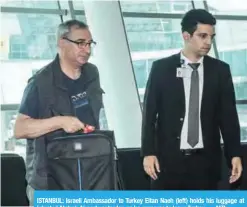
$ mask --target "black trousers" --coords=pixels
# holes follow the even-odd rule
[[[182,155],[182,163],[173,163],[180,166],[176,166],[172,169],[167,169],[161,167],[161,172],[157,173],[158,179],[155,180],[151,179],[151,189],[154,190],[217,190],[218,180],[208,171],[207,166],[208,166],[207,161],[203,153],[196,153],[189,155]],[[177,169],[176,171],[172,170]]]

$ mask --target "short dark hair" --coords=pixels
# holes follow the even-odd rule
[[[72,27],[79,29],[88,29],[88,25],[85,23],[81,21],[75,20],[69,20],[67,21],[62,23],[58,26],[57,35],[57,39],[65,37],[67,37],[67,36],[70,32]]]
[[[213,26],[216,25],[216,20],[212,14],[207,11],[203,9],[193,9],[189,11],[184,15],[184,16],[181,22],[182,32],[188,31],[187,32],[192,35],[195,31],[197,28],[198,23],[204,24],[208,24]]]

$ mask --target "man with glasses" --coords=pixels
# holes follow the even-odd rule
[[[99,128],[99,115],[100,111],[103,106],[102,101],[102,95],[103,91],[100,86],[99,74],[96,66],[88,62],[92,49],[96,44],[92,37],[89,28],[85,23],[75,20],[70,20],[59,25],[57,33],[57,39],[58,53],[54,60],[36,73],[29,81],[24,93],[15,125],[15,138],[27,138],[27,150],[26,165],[27,173],[26,177],[28,182],[27,193],[30,200],[30,204],[33,205],[33,189],[47,189],[47,172],[45,166],[45,144],[46,140],[53,136],[58,131],[64,131],[68,133],[73,133],[78,131],[87,132]]]

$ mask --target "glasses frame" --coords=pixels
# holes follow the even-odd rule
[[[88,42],[82,41],[76,41],[72,40],[67,37],[64,37],[62,38],[68,41],[77,45],[79,49],[80,48],[84,48],[88,46],[91,48],[94,48],[95,47],[97,43],[96,42],[92,40]]]

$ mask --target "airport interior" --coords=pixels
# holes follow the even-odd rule
[[[140,155],[142,115],[145,90],[153,61],[178,53],[183,46],[183,39],[181,33],[181,19],[186,12],[192,9],[204,9],[213,14],[217,21],[215,29],[216,34],[209,55],[228,63],[230,67],[236,96],[236,104],[240,126],[241,140],[241,148],[243,156],[243,173],[239,181],[231,185],[228,183],[229,169],[224,158],[222,162],[222,178],[217,189],[228,190],[247,190],[247,173],[246,169],[247,163],[247,7],[246,0],[144,0],[97,1],[81,0],[1,0],[1,7],[1,107],[1,206],[28,206],[28,200],[26,194],[25,166],[26,150],[26,139],[15,139],[13,131],[19,107],[28,79],[43,67],[53,60],[57,53],[56,31],[59,24],[68,20],[74,19],[82,21],[88,24],[94,40],[97,44],[93,50],[89,61],[97,66],[102,89],[104,90],[103,98],[104,106],[100,115],[100,128],[114,131],[121,179],[125,190],[150,190],[150,181],[143,169],[143,161]],[[224,144],[222,140],[222,154],[223,152]]]

